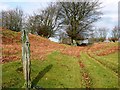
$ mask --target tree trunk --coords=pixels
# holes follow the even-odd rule
[[[24,30],[22,32],[22,54],[23,68],[24,74],[25,84],[25,88],[31,88],[31,86],[30,73],[31,69],[30,68],[31,63],[30,60],[30,46],[28,37],[28,33]]]

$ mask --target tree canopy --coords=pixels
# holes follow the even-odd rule
[[[67,28],[65,29],[69,37],[71,37],[72,41],[75,40],[80,39],[82,36],[84,31],[85,32],[90,31],[92,27],[92,24],[98,20],[99,19],[100,19],[101,12],[99,11],[100,7],[99,5],[101,4],[97,1],[92,1],[94,2],[88,1],[87,0],[83,2],[58,2],[59,7],[60,9],[59,14],[59,18],[58,18],[61,22],[62,26],[64,26]]]

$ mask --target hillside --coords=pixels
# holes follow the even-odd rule
[[[35,60],[39,60],[44,58],[46,54],[51,53],[49,52],[55,51],[57,50],[62,52],[62,53],[70,55],[75,55],[75,56],[79,55],[76,53],[80,51],[78,50],[84,49],[81,47],[73,47],[66,45],[56,43],[42,37],[30,34],[29,36],[30,42],[31,57],[32,61],[33,59]],[[6,62],[16,60],[21,59],[21,51],[22,53],[21,48],[22,48],[21,37],[21,33],[16,32],[8,30],[2,30],[2,36],[3,34],[2,38],[3,52],[3,58],[2,62]],[[75,53],[73,50],[71,49],[75,49]]]
[[[120,49],[120,46],[118,49],[118,43],[112,43],[114,42],[106,43],[96,43],[92,45],[84,47],[77,47],[61,44],[56,43],[42,37],[30,34],[29,35],[30,42],[31,58],[31,68],[32,68],[31,72],[31,76],[32,86],[39,86],[45,88],[97,88],[118,88],[118,53]],[[2,57],[3,73],[2,78],[3,76],[2,88],[7,88],[11,87],[16,88],[23,87],[24,83],[22,68],[21,55],[21,50],[22,46],[21,41],[21,33],[8,30],[2,30]]]

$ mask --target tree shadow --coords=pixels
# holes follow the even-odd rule
[[[36,87],[37,84],[42,77],[54,66],[51,64],[49,65],[43,69],[43,70],[39,72],[37,76],[35,77],[31,83],[32,85],[32,87]]]

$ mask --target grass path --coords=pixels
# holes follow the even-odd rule
[[[88,72],[85,67],[84,63],[80,60],[79,61],[80,68],[81,74],[83,76],[79,76],[82,78],[82,87],[80,88],[90,88],[92,86],[91,79],[91,78]]]
[[[117,55],[118,57],[118,52],[104,56],[98,56],[92,53],[93,52],[88,50],[90,49],[89,47],[86,51],[89,56],[90,57],[98,62],[102,64],[106,67],[112,70],[114,74],[118,76],[118,58]]]
[[[118,64],[117,63],[113,63],[111,62],[112,60],[111,61],[107,60],[111,58],[98,57],[100,56],[93,55],[89,53],[88,52],[89,57],[90,57],[94,60],[95,60],[103,65],[107,68],[109,68],[112,72],[113,70],[113,72],[117,77],[118,75]],[[116,58],[117,60],[117,57]]]
[[[94,58],[88,57],[90,56],[86,54],[88,53],[85,53],[81,52],[81,58],[82,62],[86,65],[86,68],[88,72],[90,77],[91,77],[92,81],[92,88],[117,88],[118,87],[117,82],[118,84],[118,78],[117,77],[112,71],[101,64],[94,60],[92,59]]]

